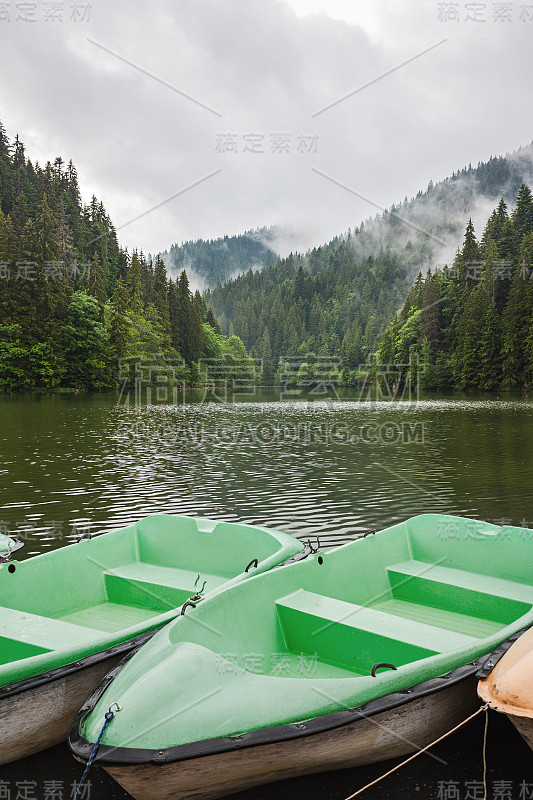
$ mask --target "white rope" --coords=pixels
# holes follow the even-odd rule
[[[487,740],[488,726],[489,716],[488,709],[489,707],[487,703],[484,707],[485,711],[485,722],[483,744],[483,778],[484,796],[484,800],[487,800],[487,767],[486,750]]]
[[[466,724],[483,711],[487,712],[484,743],[484,768],[485,796],[484,800],[486,800],[486,762],[485,751],[488,714],[488,704],[482,706],[475,712],[450,730],[429,744],[425,746],[396,766],[347,797],[345,800],[351,800],[372,786],[376,784],[416,758],[438,743],[443,740]]]

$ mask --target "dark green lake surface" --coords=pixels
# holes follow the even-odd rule
[[[460,397],[421,398],[418,402],[358,402],[346,391],[340,398],[306,399],[300,396],[278,402],[275,390],[229,403],[203,402],[201,393],[182,403],[126,404],[110,396],[57,395],[0,397],[0,530],[17,535],[27,543],[19,559],[70,543],[86,531],[94,534],[119,527],[155,512],[192,514],[268,525],[329,547],[368,529],[379,529],[422,512],[459,514],[502,524],[533,526],[533,402],[523,398],[479,399]],[[440,761],[425,755],[361,796],[368,800],[401,796],[455,800],[480,797],[482,722],[480,718],[434,750]],[[71,782],[81,776],[81,769],[62,746],[0,769],[0,799],[61,800],[71,797]],[[500,800],[533,798],[533,756],[506,719],[490,715],[488,797]],[[305,797],[342,798],[392,765],[388,764],[285,782],[240,794],[242,800]],[[93,770],[91,798],[126,798],[126,794],[101,772]],[[46,781],[61,783],[63,796],[45,794]],[[29,791],[16,786],[25,780],[37,782]]]

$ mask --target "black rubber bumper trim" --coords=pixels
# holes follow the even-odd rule
[[[107,649],[62,666],[16,682],[12,682],[0,688],[0,704],[3,699],[63,678],[70,674],[87,668],[116,655],[121,656],[137,649],[148,641],[160,628],[153,630],[125,642],[120,643]]]
[[[514,634],[506,640],[497,648],[493,651],[484,659],[483,664],[476,673],[476,677],[483,679],[487,677],[494,667],[507,651],[514,643],[518,639],[533,626],[527,626]]]
[[[493,654],[489,653],[468,664],[461,666],[447,675],[431,679],[404,690],[392,693],[367,703],[362,706],[325,715],[300,723],[290,723],[252,731],[238,736],[220,737],[158,750],[116,747],[101,744],[94,761],[99,766],[131,766],[144,764],[161,765],[233,751],[240,749],[295,739],[331,730],[399,707],[418,699],[438,692],[465,679],[476,677],[485,661],[491,659]],[[88,741],[80,734],[85,720],[104,692],[134,653],[130,654],[107,675],[79,711],[70,728],[68,739],[70,749],[79,760],[86,762],[93,748],[93,743]],[[500,647],[509,642],[508,648],[524,630],[510,636]]]

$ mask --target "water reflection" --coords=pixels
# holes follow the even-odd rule
[[[356,402],[347,392],[339,400],[272,402],[272,395],[232,404],[203,404],[197,396],[184,405],[117,406],[113,398],[96,396],[0,397],[0,472],[1,478],[0,525],[26,538],[27,545],[18,558],[67,544],[88,529],[95,532],[113,529],[153,512],[185,513],[270,525],[303,539],[319,536],[324,547],[366,530],[384,527],[415,514],[429,511],[456,514],[533,527],[533,459],[533,404],[519,399],[424,398],[419,402]],[[481,759],[482,723],[481,719],[440,745],[437,752],[446,765],[424,756],[394,777],[364,793],[367,800],[405,795],[427,798],[476,796],[482,776]],[[497,718],[489,728],[489,798],[495,786],[506,784],[518,798],[521,784],[531,780],[530,751],[505,718]],[[3,768],[0,783],[17,797],[19,782],[34,781],[34,797],[41,797],[46,780],[62,783],[65,799],[82,771],[62,746]],[[342,798],[386,770],[389,764],[284,782],[241,794],[242,800],[300,796]],[[103,773],[94,771],[91,796],[124,799],[128,796]]]
[[[3,484],[0,524],[26,538],[25,556],[74,540],[81,532],[109,530],[155,512],[194,514],[271,525],[303,538],[319,536],[323,545],[332,545],[367,529],[382,528],[406,517],[431,510],[517,524],[533,524],[533,502],[529,488],[532,480],[533,404],[523,400],[425,399],[418,402],[353,402],[349,400],[213,403],[193,402],[179,405],[119,406],[110,397],[55,397],[0,399],[2,421],[0,469]]]

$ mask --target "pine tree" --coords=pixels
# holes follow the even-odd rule
[[[466,228],[463,247],[461,252],[462,258],[462,263],[469,285],[472,285],[473,276],[479,265],[479,249],[471,217]]]
[[[439,348],[441,339],[440,316],[440,310],[439,306],[441,298],[438,286],[435,279],[430,270],[428,270],[422,294],[421,323],[421,335],[428,340],[432,353],[435,354]]]
[[[25,166],[25,151],[24,144],[20,140],[18,134],[16,134],[14,145],[14,150],[12,162],[15,169]]]
[[[519,247],[520,244],[518,235],[511,219],[507,218],[502,227],[501,235],[498,241],[498,253],[501,259],[508,262],[510,266],[514,263],[518,255]]]
[[[105,291],[102,273],[102,266],[97,252],[95,253],[90,267],[87,285],[88,294],[94,297],[98,303],[100,311],[100,321],[103,321],[104,306],[107,299],[107,295]]]
[[[178,279],[176,290],[176,310],[177,344],[177,348],[188,365],[192,364],[195,347],[191,339],[192,307],[192,303],[187,274],[183,269]]]
[[[30,211],[28,201],[25,193],[21,190],[18,194],[10,214],[10,218],[16,235],[20,237],[24,228],[30,217]]]
[[[458,352],[459,359],[458,364],[458,372],[460,387],[466,389],[480,388],[480,351],[483,338],[483,320],[488,307],[488,303],[484,285],[481,281],[471,291],[466,304],[461,325],[461,345]]]
[[[406,296],[400,315],[400,320],[402,323],[407,320],[412,310],[418,310],[422,307],[424,286],[424,281],[421,270],[419,271],[416,279]]]
[[[129,296],[128,290],[123,280],[119,277],[111,305],[110,341],[114,358],[117,360],[123,358],[127,353],[128,347],[130,323],[128,318]]]
[[[533,197],[530,189],[526,184],[522,183],[519,190],[517,198],[517,204],[512,216],[513,225],[519,240],[521,242],[524,236],[527,236],[533,233]]]
[[[139,256],[142,293],[143,302],[144,308],[150,304],[154,304],[154,295],[153,291],[154,287],[154,274],[151,262],[147,262],[142,251]]]
[[[180,348],[180,337],[178,313],[177,288],[176,284],[169,278],[168,287],[168,297],[169,319],[171,346],[178,352]]]
[[[526,343],[530,320],[530,308],[528,287],[525,281],[521,266],[519,264],[515,270],[506,305],[503,312],[503,385],[510,388],[521,386],[526,382],[527,363],[526,350]]]
[[[203,352],[204,344],[203,321],[203,315],[204,307],[202,298],[198,290],[195,293],[192,303],[190,319],[190,330],[189,334],[190,338],[190,354],[191,362],[197,362]]]
[[[208,308],[206,316],[206,323],[209,324],[218,335],[222,335],[222,331],[219,323],[213,313],[212,309]]]
[[[480,354],[479,388],[490,391],[497,390],[501,384],[502,376],[502,323],[494,301],[492,299],[484,316],[482,328]]]
[[[129,265],[127,279],[130,296],[130,307],[133,312],[142,316],[143,308],[141,273],[141,266],[139,257],[137,251],[134,251]]]
[[[274,383],[275,371],[272,356],[272,352],[268,328],[265,327],[263,335],[261,359],[262,369],[262,381],[263,385],[270,386]]]
[[[482,240],[484,245],[488,238],[497,243],[498,243],[502,235],[505,223],[508,218],[507,205],[502,197],[497,208],[493,212],[486,226]]]
[[[152,291],[153,303],[160,316],[163,328],[166,334],[170,335],[169,296],[167,277],[165,265],[161,256],[156,256],[153,280],[153,293]]]

